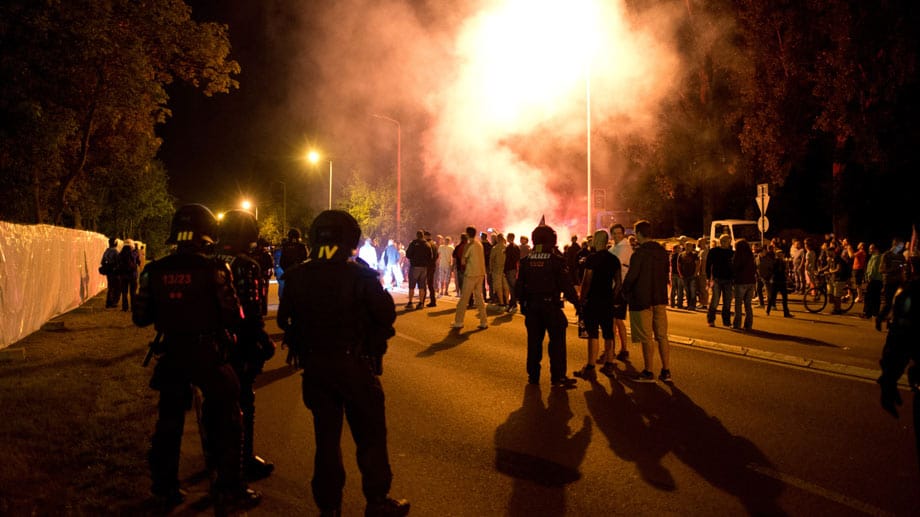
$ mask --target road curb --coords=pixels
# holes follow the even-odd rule
[[[875,382],[880,376],[882,371],[843,364],[813,359],[740,346],[680,336],[669,335],[669,341],[673,344],[743,356],[808,369],[868,380]],[[903,387],[910,387],[904,374],[898,382]]]

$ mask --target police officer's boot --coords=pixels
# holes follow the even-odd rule
[[[365,517],[399,517],[408,515],[410,508],[410,503],[403,499],[396,500],[385,496],[384,498],[375,500],[369,500],[366,507],[365,513]]]
[[[269,462],[254,454],[253,449],[254,413],[246,411],[243,416],[243,443],[242,448],[243,474],[243,478],[248,481],[253,481],[263,479],[269,476],[273,471],[274,467],[273,463]]]

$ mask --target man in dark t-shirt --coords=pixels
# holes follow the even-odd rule
[[[580,292],[580,299],[582,307],[581,315],[588,337],[588,362],[583,369],[572,373],[577,377],[590,380],[596,377],[593,359],[598,356],[598,326],[609,350],[613,346],[614,333],[613,328],[615,291],[619,291],[621,284],[621,267],[618,257],[606,251],[608,239],[607,230],[599,230],[595,233],[593,241],[596,251],[585,258],[584,271]],[[605,364],[605,374],[608,366]]]

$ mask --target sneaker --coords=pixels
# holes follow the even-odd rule
[[[251,481],[263,479],[269,476],[274,471],[274,464],[265,460],[258,456],[254,456],[248,461],[244,461],[243,471],[244,479]]]
[[[594,365],[586,365],[583,369],[573,372],[573,376],[586,380],[596,380],[596,373]]]
[[[415,305],[411,302],[410,302],[405,305],[405,309],[407,310],[411,310],[415,308]]]
[[[669,369],[662,369],[659,376],[659,380],[663,382],[671,382],[672,378],[671,373]]]
[[[617,354],[616,359],[622,362],[629,362],[629,352],[626,350],[622,350]]]
[[[478,329],[483,330],[488,328],[488,325],[486,324],[481,324],[477,326]]]
[[[424,303],[420,302],[416,304],[415,309],[419,310],[423,308],[423,304]]]
[[[643,370],[643,371],[634,377],[634,381],[642,383],[651,383],[655,382],[655,378],[653,373],[647,370]]]
[[[406,500],[402,499],[398,500],[387,497],[381,501],[375,502],[368,502],[365,511],[365,517],[399,517],[408,515],[410,508],[410,503]]]
[[[428,307],[436,307],[436,303],[434,302],[432,302],[426,305]]]
[[[708,322],[708,326],[711,327],[715,327],[715,322]]]
[[[451,324],[450,328],[455,329],[461,329],[463,328],[463,324],[462,323],[460,324],[454,323],[452,324]]]
[[[577,385],[577,380],[564,376],[563,377],[557,378],[551,380],[551,386],[555,387],[572,388],[576,383]]]
[[[508,313],[513,314],[517,312],[517,308],[516,305],[512,305],[508,307],[506,311]]]
[[[612,376],[615,372],[615,364],[611,362],[606,362],[600,369],[601,373],[608,376]]]

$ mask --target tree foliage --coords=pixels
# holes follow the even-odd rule
[[[0,183],[16,202],[0,207],[0,218],[23,222],[63,224],[115,232],[134,231],[172,211],[166,192],[166,171],[154,161],[160,142],[153,130],[169,116],[165,86],[177,79],[198,87],[207,96],[239,87],[234,77],[240,71],[238,63],[228,58],[230,48],[226,26],[192,21],[190,7],[180,0],[11,0],[0,7],[0,148]]]
[[[358,221],[363,233],[363,237],[377,238],[383,240],[395,236],[395,186],[386,181],[382,181],[376,184],[370,184],[354,174],[345,187],[343,198],[340,204],[340,208],[350,213]]]
[[[675,27],[673,37],[687,67],[678,87],[662,106],[657,133],[653,141],[618,141],[634,173],[621,191],[636,212],[673,225],[676,232],[690,220],[692,229],[702,215],[703,227],[714,217],[756,217],[756,208],[751,201],[756,183],[767,182],[780,191],[790,180],[795,188],[811,187],[812,204],[828,207],[827,225],[808,220],[808,224],[845,234],[852,228],[866,232],[872,224],[896,218],[898,208],[911,203],[907,189],[890,189],[891,183],[905,183],[918,164],[913,148],[920,134],[915,121],[918,115],[918,33],[920,7],[908,0],[865,2],[857,0],[780,0],[765,2],[758,0],[683,1],[684,16]],[[848,214],[859,210],[861,228],[853,228]],[[635,0],[629,4],[637,10],[656,2]],[[890,201],[881,207],[870,203],[872,198]]]

